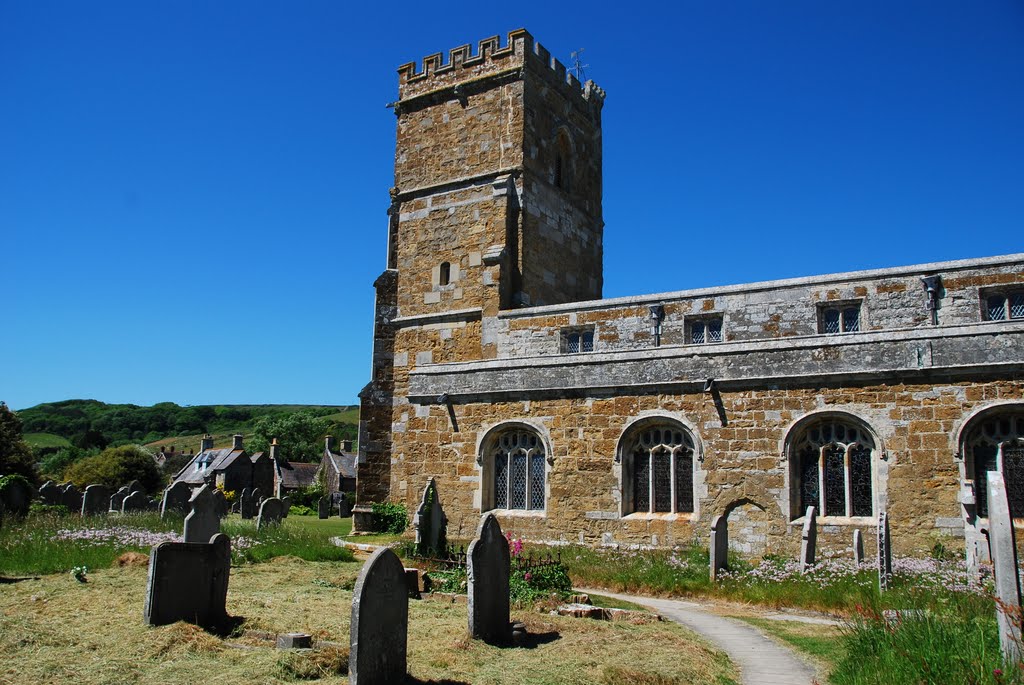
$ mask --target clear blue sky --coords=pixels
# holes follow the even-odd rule
[[[608,91],[604,115],[605,297],[1022,251],[1024,205],[1024,4],[1018,0],[736,1],[529,4],[520,12],[514,3],[413,3],[0,0],[0,274],[6,290],[0,324],[0,398],[16,409],[71,397],[135,403],[352,403],[369,378],[373,281],[385,266],[386,207],[392,179],[395,119],[383,105],[397,97],[397,65],[522,26],[564,61],[582,46],[588,75]]]

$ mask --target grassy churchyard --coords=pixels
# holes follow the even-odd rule
[[[362,562],[330,539],[350,534],[350,520],[290,516],[278,527],[257,531],[253,522],[228,516],[221,529],[232,538],[232,566],[226,606],[238,625],[222,637],[182,623],[152,629],[142,623],[148,547],[166,539],[180,539],[181,518],[162,521],[154,514],[88,518],[37,513],[20,522],[7,520],[0,529],[0,648],[6,657],[0,668],[0,682],[156,683],[179,682],[346,682],[352,590]],[[895,560],[892,590],[879,594],[875,569],[840,559],[823,559],[805,576],[792,561],[769,557],[754,564],[731,558],[731,571],[717,584],[709,582],[707,550],[643,551],[599,550],[575,546],[560,548],[561,559],[576,586],[601,587],[621,593],[705,598],[713,612],[743,620],[816,663],[823,683],[887,685],[905,683],[1024,683],[1019,670],[1002,665],[990,584],[967,576],[960,563],[951,559]],[[668,621],[609,622],[549,615],[552,603],[513,605],[512,618],[525,622],[533,641],[525,647],[498,648],[467,638],[465,600],[435,597],[409,603],[409,682],[466,683],[733,683],[738,677],[726,656],[692,633]],[[821,611],[840,619],[839,627],[765,618],[782,606]],[[324,644],[314,651],[277,651],[269,635],[305,631]],[[628,603],[595,596],[595,604],[631,608]],[[546,551],[528,544],[522,553]],[[376,543],[397,538],[376,536]],[[409,558],[406,565],[424,566]]]

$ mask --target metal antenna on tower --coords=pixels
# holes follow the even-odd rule
[[[591,65],[583,64],[581,56],[584,51],[584,47],[577,50],[572,52],[571,51],[572,72],[580,83],[584,83],[586,79],[584,69]]]

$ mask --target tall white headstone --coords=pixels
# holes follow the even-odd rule
[[[995,588],[997,603],[997,620],[999,628],[1001,648],[1005,662],[1017,664],[1021,661],[1021,626],[1010,617],[1020,614],[1021,600],[1014,529],[1003,474],[997,471],[991,471],[987,473],[988,483],[989,533],[989,543],[994,572]]]

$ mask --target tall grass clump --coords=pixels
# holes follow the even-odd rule
[[[258,531],[254,520],[231,519],[225,520],[220,529],[232,539],[232,563],[237,564],[263,562],[279,556],[294,556],[307,561],[354,561],[354,554],[346,548],[334,545],[329,536],[325,535],[321,532],[299,524],[292,524],[289,519],[285,519],[278,525],[267,526]]]

